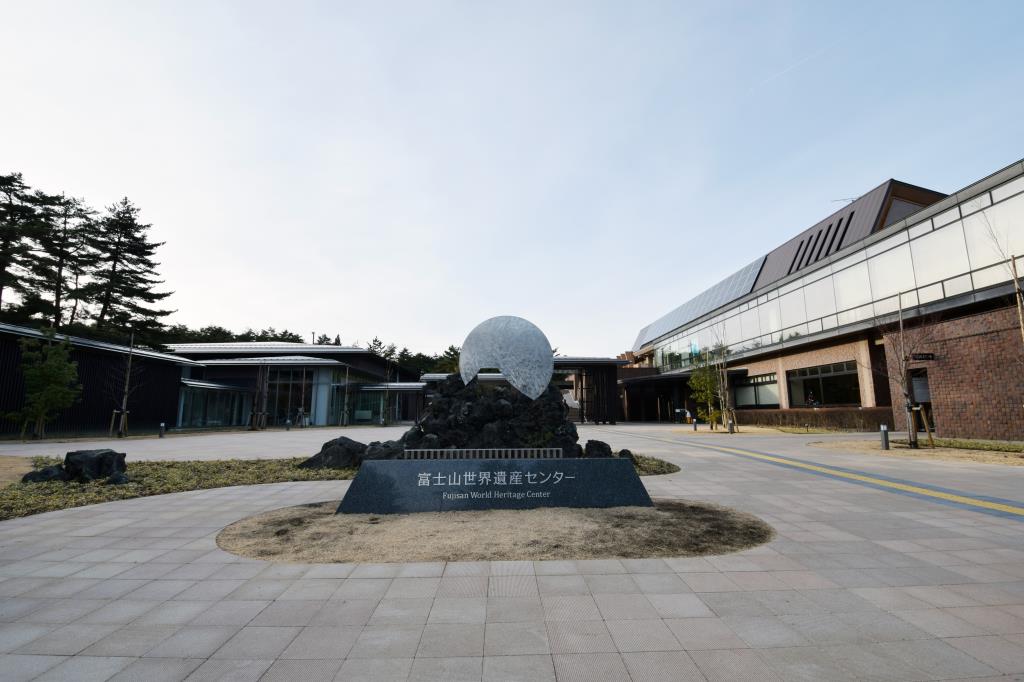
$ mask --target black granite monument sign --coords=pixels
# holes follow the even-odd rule
[[[372,460],[364,461],[338,509],[339,513],[381,514],[496,509],[529,509],[543,507],[587,507],[652,506],[652,501],[628,458],[552,459]]]

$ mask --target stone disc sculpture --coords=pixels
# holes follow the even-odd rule
[[[459,366],[462,380],[467,384],[474,379],[480,370],[486,368],[498,368],[508,383],[526,396],[535,400],[547,389],[553,373],[553,356],[549,340],[538,327],[523,318],[512,316],[498,316],[484,321],[474,328],[466,338],[461,349]]]

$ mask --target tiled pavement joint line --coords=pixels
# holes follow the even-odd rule
[[[703,443],[684,442],[636,434],[631,436],[678,445],[689,446],[762,461],[779,466],[806,471],[820,475],[893,492],[1007,518],[1024,521],[1024,505],[1013,501],[969,495],[963,492],[937,488],[917,483],[898,480],[839,467],[818,464],[783,456]]]

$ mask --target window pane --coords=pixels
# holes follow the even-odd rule
[[[736,388],[736,402],[737,406],[749,406],[756,405],[755,386],[740,386]]]
[[[1013,199],[988,208],[980,213],[969,216],[963,222],[969,257],[972,269],[977,269],[1007,259],[1013,254],[1024,255],[1024,200]]]
[[[823,377],[821,381],[821,388],[822,392],[821,403],[825,405],[860,405],[859,381],[856,373]]]
[[[741,321],[742,335],[745,340],[749,340],[755,338],[760,335],[760,326],[758,322],[758,314],[756,308],[751,308],[740,315]]]
[[[764,384],[757,386],[759,404],[764,405],[779,405],[779,390],[777,381],[772,383]]]
[[[787,327],[798,325],[806,321],[806,312],[804,304],[803,292],[800,288],[779,298],[779,303],[781,316],[782,326]]]
[[[732,347],[738,347],[743,338],[741,330],[740,318],[739,314],[734,316],[725,321],[725,336],[724,340],[726,344]]]
[[[924,285],[967,272],[970,268],[963,240],[963,232],[959,222],[934,231],[929,234],[911,242],[917,285]]]
[[[808,319],[816,319],[836,312],[832,278],[827,277],[807,285],[804,289],[806,311]]]
[[[843,310],[868,303],[871,299],[870,285],[867,264],[862,262],[833,275],[837,308]]]
[[[781,318],[778,299],[764,303],[758,307],[759,323],[762,334],[773,335],[781,330]]]
[[[872,258],[868,262],[872,294],[876,300],[890,296],[915,288],[915,278],[910,256],[910,250],[908,245],[903,245]]]

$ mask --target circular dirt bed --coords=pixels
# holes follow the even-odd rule
[[[656,508],[626,507],[600,509],[548,508],[544,509],[472,511],[383,515],[334,514],[339,502],[335,501],[285,508],[250,517],[225,528],[216,540],[224,551],[247,557],[273,561],[309,563],[458,561],[481,560],[529,560],[673,557],[729,553],[761,544],[772,538],[773,528],[753,515],[709,504],[676,500],[655,500]]]

